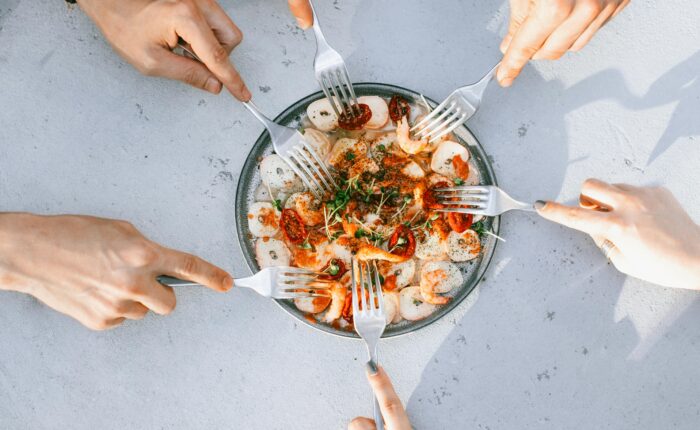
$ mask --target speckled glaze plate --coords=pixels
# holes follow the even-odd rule
[[[249,234],[247,215],[249,206],[254,202],[254,193],[260,182],[259,163],[263,157],[274,152],[267,132],[263,132],[249,153],[244,165],[238,182],[236,198],[236,219],[238,239],[247,263],[252,272],[260,271],[255,256],[254,243]],[[456,288],[446,295],[453,297],[447,305],[442,306],[426,319],[415,321],[406,321],[388,326],[382,337],[392,337],[408,333],[430,325],[446,315],[460,304],[474,289],[485,273],[494,253],[497,241],[492,235],[485,235],[481,237],[482,253],[478,258],[464,263],[454,263],[459,266],[464,278],[464,285],[460,288]],[[475,137],[466,126],[461,126],[453,132],[470,151],[472,162],[479,172],[481,184],[496,185],[496,179],[485,152]],[[396,86],[376,83],[360,83],[354,85],[357,96],[376,95],[388,98],[395,94],[401,95],[411,103],[422,103],[420,93]],[[276,123],[298,128],[309,104],[314,101],[323,97],[323,93],[319,91],[296,102],[275,118]],[[343,337],[358,338],[357,334],[353,331],[337,329],[323,323],[314,323],[305,318],[305,314],[297,309],[291,300],[275,300],[283,309],[301,322],[322,331]],[[500,217],[484,218],[485,226],[498,235],[500,223]],[[433,107],[437,105],[434,101],[426,98],[427,102]]]

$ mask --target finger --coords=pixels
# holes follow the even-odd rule
[[[233,49],[241,43],[243,36],[241,31],[216,1],[208,0],[201,3],[201,8],[205,18],[210,26],[215,36],[221,45],[226,49],[229,54],[233,51]]]
[[[133,320],[138,320],[143,319],[148,312],[148,308],[142,304],[137,302],[130,301],[122,304],[122,309],[121,313],[123,317]]]
[[[612,3],[607,4],[601,13],[591,23],[587,28],[577,39],[571,47],[570,50],[577,51],[584,47],[592,38],[599,29],[605,24],[615,11],[619,4],[611,2]]]
[[[133,301],[139,302],[143,305],[154,312],[163,315],[169,314],[175,309],[176,303],[176,297],[172,288],[161,284],[154,279],[145,285],[133,291],[128,297]]]
[[[233,286],[233,281],[230,275],[222,269],[196,256],[171,249],[163,248],[164,259],[158,268],[161,273],[160,274],[167,275],[201,284],[217,291],[227,291]]]
[[[376,430],[376,425],[374,420],[364,417],[357,417],[351,421],[348,426],[348,430]]]
[[[376,397],[387,428],[410,428],[410,423],[401,401],[396,393],[388,376],[380,366],[373,376],[368,370],[368,379]]]
[[[220,44],[206,21],[197,10],[192,10],[192,19],[183,19],[177,24],[176,31],[182,38],[189,42],[193,50],[206,66],[228,90],[233,95],[238,99],[242,101],[248,101],[251,97],[250,91],[247,88],[238,72],[232,64],[229,59],[227,50]]]
[[[510,0],[510,15],[508,31],[501,43],[499,47],[500,51],[505,54],[515,34],[525,20],[526,20],[530,10],[531,5],[529,0]]]
[[[593,235],[601,235],[605,236],[609,228],[608,213],[575,207],[571,207],[554,202],[547,202],[538,212],[541,216],[549,220],[580,231]]]
[[[183,82],[197,88],[205,90],[213,94],[218,94],[222,88],[222,84],[212,72],[203,64],[195,60],[178,55],[164,49],[156,55],[157,67],[152,71],[155,75]]]
[[[579,37],[597,17],[601,13],[603,6],[597,1],[586,1],[582,2],[578,2],[570,16],[548,37],[546,41],[533,57],[533,59],[557,59],[565,54]]]
[[[596,179],[590,178],[584,182],[581,188],[581,197],[584,197],[598,205],[607,208],[612,208],[619,207],[624,202],[625,194],[622,190],[613,185],[607,183]]]
[[[617,8],[611,17],[612,18],[613,18],[619,14],[630,2],[632,0],[623,0],[619,6]]]
[[[120,317],[118,318],[110,319],[102,322],[98,329],[96,330],[108,330],[116,327],[121,324],[125,321],[125,317]]]
[[[307,29],[313,25],[313,16],[311,6],[308,0],[288,0],[289,7],[291,12],[295,17],[297,21],[299,26],[303,29]]]
[[[540,48],[547,38],[568,15],[570,10],[563,8],[546,8],[536,8],[520,27],[511,42],[503,58],[502,63],[497,72],[497,78],[500,84],[505,87],[510,86],[525,65]]]

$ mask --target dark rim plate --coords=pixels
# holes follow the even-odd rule
[[[238,183],[236,195],[236,222],[238,239],[244,256],[251,271],[256,273],[259,269],[256,259],[253,241],[249,238],[246,215],[250,204],[254,201],[254,191],[260,183],[259,160],[264,156],[273,152],[269,134],[265,131],[260,135],[245,161]],[[477,259],[464,263],[457,263],[465,279],[463,286],[447,294],[453,298],[448,304],[441,307],[426,319],[412,322],[404,321],[395,325],[388,326],[382,337],[392,337],[412,332],[436,322],[458,306],[473,290],[482,278],[491,262],[498,240],[489,234],[481,237],[482,253]],[[483,148],[469,129],[464,125],[453,132],[470,150],[472,161],[480,174],[481,184],[497,185],[492,167]],[[359,83],[353,85],[358,96],[369,95],[376,95],[388,98],[398,93],[412,103],[422,103],[420,93],[392,85],[375,83]],[[277,123],[297,128],[307,108],[310,103],[323,97],[323,93],[319,91],[297,101],[275,118]],[[306,319],[304,313],[298,310],[290,300],[275,300],[283,309],[300,321],[322,331],[343,337],[358,338],[356,332],[337,329],[323,323],[313,323]],[[498,235],[500,224],[500,217],[484,218],[485,226]],[[434,108],[437,104],[432,99],[424,99]]]

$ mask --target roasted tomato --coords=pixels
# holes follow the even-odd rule
[[[328,280],[335,280],[339,279],[344,275],[347,270],[343,261],[338,259],[332,258],[326,265],[322,270],[323,275],[320,276],[321,279]]]
[[[353,324],[353,314],[352,297],[352,293],[353,292],[349,291],[346,296],[342,312],[341,314],[344,319],[349,323]]]
[[[461,156],[457,155],[453,157],[452,162],[456,174],[459,178],[463,180],[467,180],[469,173],[469,165],[467,161],[462,160]]]
[[[410,258],[414,253],[416,245],[415,237],[411,229],[403,225],[399,225],[394,231],[388,242],[388,247],[391,253],[406,258]]]
[[[445,181],[441,181],[428,188],[423,195],[423,207],[426,209],[438,209],[446,207],[439,202],[434,190],[437,188],[445,188],[451,185]]]
[[[305,226],[299,215],[295,210],[286,208],[287,209],[283,209],[280,221],[280,224],[283,230],[284,234],[288,241],[294,244],[299,244],[305,241],[307,234]]]
[[[396,280],[397,282],[397,276],[393,274],[386,277],[382,286],[382,289],[386,291],[392,291],[396,289],[397,287]]]
[[[341,114],[338,120],[339,127],[346,130],[361,130],[367,122],[371,119],[372,113],[368,105],[364,104],[358,104],[360,111],[359,116],[357,112],[351,117],[345,113]]]
[[[396,122],[405,116],[409,117],[410,113],[410,106],[408,102],[404,98],[399,95],[394,95],[391,99],[389,105],[389,114],[391,119]]]
[[[458,233],[462,233],[471,227],[473,219],[473,214],[468,214],[456,213],[450,212],[447,216],[448,222],[452,230]]]

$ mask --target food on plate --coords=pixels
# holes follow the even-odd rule
[[[342,114],[338,116],[327,99],[316,100],[308,106],[301,130],[307,143],[324,161],[339,187],[319,200],[302,182],[277,154],[266,155],[260,162],[261,183],[255,191],[248,215],[248,228],[255,243],[256,257],[261,267],[288,265],[315,270],[331,284],[324,297],[296,299],[293,304],[311,320],[344,329],[352,329],[351,259],[376,262],[383,293],[388,325],[419,320],[427,317],[451,300],[451,295],[465,284],[462,272],[465,262],[480,258],[483,224],[473,215],[437,212],[444,207],[435,196],[435,189],[463,184],[479,184],[479,175],[471,160],[469,149],[449,133],[435,143],[410,135],[410,126],[429,113],[425,106],[411,103],[397,94],[389,100],[379,96],[361,96],[354,115]]]

